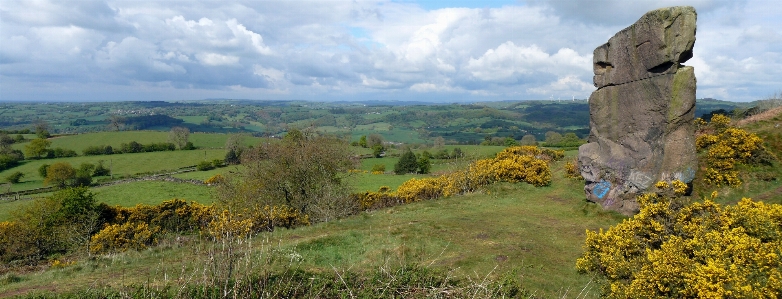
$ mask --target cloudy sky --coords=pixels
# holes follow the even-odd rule
[[[576,1],[554,0],[450,0],[403,0],[174,1],[0,0],[0,101],[51,101],[194,100],[212,98],[331,101],[338,100],[385,100],[463,102],[507,100],[587,98],[592,91],[592,51],[618,31],[636,21],[646,11],[664,6],[691,5],[698,11],[698,26],[694,57],[685,64],[695,66],[698,83],[697,96],[736,101],[753,101],[782,91],[782,6],[775,0],[742,1],[712,0],[596,0]]]

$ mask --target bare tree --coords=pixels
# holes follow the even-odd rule
[[[439,137],[434,138],[434,147],[439,148],[444,146],[445,144],[445,139],[441,136],[437,136]]]
[[[367,139],[367,146],[370,148],[372,148],[376,146],[377,145],[383,146],[383,138],[381,135],[377,134],[370,134]]]
[[[109,127],[116,131],[119,131],[125,124],[125,118],[115,114],[109,117]]]
[[[190,132],[188,128],[184,127],[174,127],[170,129],[169,137],[169,141],[177,145],[179,149],[184,149],[187,145]]]

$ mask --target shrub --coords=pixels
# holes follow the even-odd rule
[[[640,212],[632,218],[603,231],[597,232],[588,231],[584,247],[585,251],[576,264],[578,271],[597,274],[603,281],[603,294],[609,298],[651,298],[655,297],[696,298],[766,298],[782,292],[782,205],[768,204],[745,198],[735,206],[721,206],[713,202],[716,192],[712,194],[712,198],[686,205],[680,197],[686,191],[686,184],[675,180],[671,186],[665,183],[656,185],[661,191],[639,196]]]
[[[717,114],[712,117],[712,121],[696,139],[696,148],[700,151],[706,150],[706,162],[707,168],[703,179],[708,184],[719,186],[726,185],[733,187],[737,187],[741,185],[738,172],[734,169],[736,164],[771,165],[775,158],[762,146],[763,140],[759,137],[742,129],[729,126],[730,118]]]
[[[386,168],[384,164],[374,164],[371,171],[372,174],[381,174],[385,173],[386,169]]]
[[[17,150],[10,150],[12,151],[0,152],[0,171],[1,171],[15,167],[19,165],[19,162],[23,160],[23,154]]]
[[[415,173],[419,168],[418,162],[416,157],[414,153],[409,149],[407,149],[400,158],[398,162],[394,165],[394,174],[400,174]]]
[[[107,176],[111,174],[110,169],[106,168],[105,167],[102,160],[100,160],[96,166],[92,174],[92,176]]]
[[[218,168],[223,166],[224,165],[224,161],[220,159],[215,159],[211,162],[214,168]]]
[[[565,165],[565,177],[568,178],[579,179],[583,179],[583,178],[578,169],[576,161],[567,161]]]
[[[431,169],[431,163],[429,155],[426,155],[422,154],[420,158],[419,158],[417,162],[418,166],[418,173],[421,174],[426,174],[430,173]],[[425,151],[424,153],[429,153]]]
[[[70,163],[64,162],[57,162],[46,168],[46,177],[44,181],[44,185],[54,184],[60,187],[64,187],[70,183],[76,176],[76,170],[72,167]]]
[[[157,241],[155,237],[159,231],[154,229],[150,229],[149,225],[145,223],[135,223],[129,222],[121,225],[117,224],[113,224],[106,227],[96,234],[91,238],[89,248],[91,253],[96,254],[100,254],[114,252],[123,252],[130,249],[139,250],[147,248],[147,246],[154,245]]]
[[[38,173],[41,178],[46,178],[47,176],[48,169],[50,165],[46,164],[42,164],[37,170]]]
[[[215,168],[213,164],[211,162],[207,161],[201,161],[196,165],[196,169],[199,171],[206,171],[211,170]]]
[[[24,176],[24,173],[17,171],[5,177],[5,180],[10,183],[15,184],[19,183]]]
[[[538,186],[545,186],[551,183],[551,174],[547,161],[534,157],[541,154],[541,150],[533,146],[519,146],[508,148],[501,152],[493,159],[485,159],[474,162],[465,170],[449,173],[436,178],[411,179],[405,182],[394,192],[388,192],[387,187],[378,192],[368,192],[352,195],[352,199],[360,205],[361,209],[374,209],[398,204],[439,198],[476,190],[478,188],[496,182],[525,182]]]
[[[205,184],[210,185],[216,184],[223,183],[225,182],[225,178],[220,174],[215,174],[215,175],[211,177],[204,181]]]
[[[60,147],[49,150],[47,154],[47,158],[52,158],[71,157],[75,157],[79,155],[74,151],[73,150],[60,148],[58,148]]]

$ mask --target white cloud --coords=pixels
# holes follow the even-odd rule
[[[545,86],[532,88],[528,89],[531,93],[543,95],[558,95],[560,99],[564,93],[565,96],[569,94],[573,97],[594,91],[595,89],[594,85],[588,83],[581,80],[578,77],[570,75],[558,79],[558,80]]]
[[[235,56],[227,55],[223,55],[215,53],[199,53],[195,56],[205,65],[212,66],[231,65],[236,65],[239,61],[239,57]]]
[[[447,8],[427,10],[415,3],[378,0],[350,1],[190,1],[186,2],[113,0],[57,1],[26,1],[0,0],[0,89],[0,100],[47,100],[31,86],[47,86],[52,95],[63,81],[103,96],[117,96],[103,91],[120,87],[126,93],[138,86],[140,95],[149,96],[150,86],[174,99],[220,96],[239,98],[305,98],[314,100],[383,98],[430,99],[444,93],[449,102],[457,95],[463,101],[546,98],[553,96],[586,98],[592,90],[592,51],[618,31],[636,21],[645,11],[675,3],[671,0],[630,2],[615,0],[577,1],[537,0],[491,8]],[[699,14],[695,56],[686,64],[695,66],[698,79],[698,95],[743,101],[761,98],[780,89],[782,74],[782,6],[765,0],[731,2],[716,0],[682,0],[675,4],[694,5]]]

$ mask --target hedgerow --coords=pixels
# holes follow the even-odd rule
[[[782,205],[759,202],[744,197],[737,205],[722,206],[713,202],[716,192],[708,199],[688,205],[681,196],[687,188],[686,184],[675,180],[672,185],[665,183],[657,183],[658,192],[645,194],[637,198],[641,208],[640,213],[604,231],[588,231],[582,257],[577,260],[576,266],[579,271],[597,275],[603,283],[603,295],[609,298],[774,298],[782,293]]]

